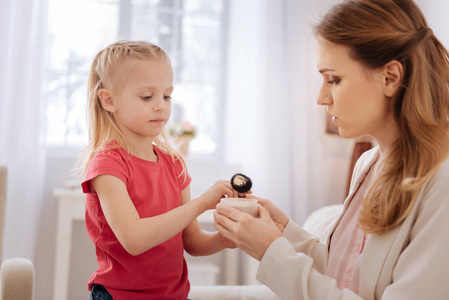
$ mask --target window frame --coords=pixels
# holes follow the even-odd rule
[[[217,136],[216,143],[217,149],[211,153],[197,153],[190,151],[188,161],[193,163],[198,162],[207,162],[224,163],[224,155],[223,148],[224,144],[226,104],[226,86],[227,82],[226,78],[227,72],[228,50],[226,46],[228,41],[229,19],[229,2],[225,0],[222,1],[221,26],[221,35],[220,40],[222,45],[221,50],[220,60],[221,69],[218,76],[217,93],[217,106],[216,110],[217,114]],[[50,158],[56,158],[77,159],[84,150],[86,145],[70,145],[66,144],[62,145],[50,144],[46,142],[47,156]],[[117,40],[126,39],[130,34],[131,26],[122,26],[127,18],[131,18],[131,0],[119,0],[119,12]],[[167,11],[172,11],[178,9],[179,11],[172,13],[185,14],[179,7],[182,0],[174,0],[174,8],[168,8]],[[130,24],[132,20],[128,19],[126,23]],[[174,19],[179,20],[179,18]],[[175,88],[176,90],[176,81]],[[87,77],[86,82],[87,85]]]

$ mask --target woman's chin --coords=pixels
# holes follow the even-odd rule
[[[345,130],[340,127],[339,129],[339,133],[342,138],[346,139],[350,139],[359,137],[361,135],[356,134],[353,132],[351,132],[347,130]]]

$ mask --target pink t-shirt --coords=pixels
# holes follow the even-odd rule
[[[367,236],[360,228],[358,219],[362,204],[363,199],[369,187],[373,175],[372,166],[366,177],[359,187],[337,227],[331,237],[329,252],[329,257],[326,275],[336,279],[338,288],[343,289],[348,288],[358,294],[359,275],[359,271],[358,267],[360,258],[365,245]]]
[[[167,241],[137,256],[130,255],[118,241],[103,214],[97,194],[90,192],[90,180],[100,175],[112,175],[122,180],[126,185],[129,195],[141,218],[156,216],[167,212],[181,205],[181,191],[190,184],[191,179],[187,172],[180,176],[183,167],[178,160],[173,161],[170,155],[166,154],[154,145],[155,151],[158,157],[158,162],[146,161],[131,155],[122,148],[103,150],[96,154],[90,162],[85,180],[82,184],[83,191],[86,195],[86,204],[85,221],[87,232],[95,246],[99,269],[93,273],[88,283],[89,291],[93,284],[104,285],[114,299],[186,299],[190,288],[188,280],[186,263],[183,254],[183,248],[182,231]]]

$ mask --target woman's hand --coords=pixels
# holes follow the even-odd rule
[[[252,198],[257,200],[260,205],[267,209],[272,219],[281,232],[283,232],[289,221],[289,219],[287,215],[280,209],[267,199],[265,199],[257,197],[251,195],[247,195],[247,198]]]
[[[282,235],[279,229],[272,219],[268,210],[262,206],[259,206],[259,218],[255,218],[230,206],[219,204],[214,214],[215,220],[215,226],[222,236],[232,241],[241,249],[257,260],[261,260],[266,250],[273,241]]]
[[[200,196],[203,200],[205,203],[205,208],[206,210],[213,209],[215,208],[217,204],[220,200],[222,198],[226,195],[231,198],[233,194],[233,190],[230,181],[220,180],[219,180],[210,188]]]

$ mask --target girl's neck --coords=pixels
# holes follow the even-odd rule
[[[125,140],[127,147],[127,151],[132,155],[141,159],[149,161],[157,162],[158,160],[157,154],[153,148],[153,143],[154,139],[146,138],[144,139],[140,139],[137,141],[126,139]]]

